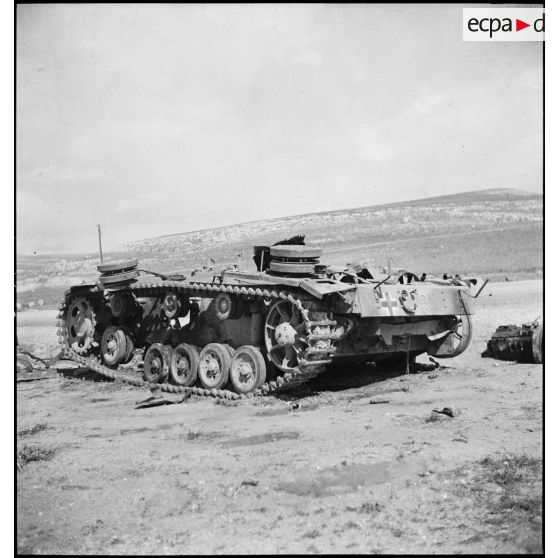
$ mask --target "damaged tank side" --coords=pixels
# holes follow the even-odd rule
[[[254,248],[255,273],[227,269],[216,275],[209,271],[195,276],[167,275],[139,270],[137,259],[100,265],[97,284],[74,287],[67,291],[60,307],[59,322],[59,339],[67,356],[109,377],[118,377],[135,385],[158,382],[166,390],[234,398],[252,394],[263,395],[296,386],[314,377],[326,368],[344,360],[378,361],[403,354],[412,359],[421,352],[447,359],[466,350],[471,338],[472,296],[470,286],[461,281],[426,281],[407,271],[375,278],[367,267],[353,266],[341,269],[320,263],[321,249],[304,245],[304,237],[300,236],[270,247],[258,246]]]

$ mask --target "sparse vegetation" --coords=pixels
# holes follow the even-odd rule
[[[45,423],[38,423],[36,424],[23,429],[18,432],[18,436],[21,437],[33,435],[42,431],[46,430],[49,426]]]
[[[465,483],[457,484],[455,490],[459,496],[473,500],[473,505],[484,517],[484,522],[501,528],[493,536],[513,541],[529,553],[542,551],[542,459],[524,454],[507,454],[497,457],[489,456],[482,459],[475,468],[463,467],[456,472],[459,477],[467,476]]]
[[[541,466],[541,460],[539,459],[522,454],[523,455],[509,455],[496,459],[492,457],[486,457],[480,461],[488,480],[497,484],[503,487],[508,487],[532,477],[534,472]]]
[[[183,440],[194,440],[198,439],[204,434],[200,431],[194,431],[188,430],[187,432],[183,433],[178,437]]]
[[[383,508],[384,507],[377,502],[371,503],[373,502],[366,502],[361,505],[361,506],[358,511],[361,513],[370,514],[372,514],[380,512]]]
[[[438,413],[432,412],[431,414],[426,417],[425,422],[429,423],[438,422],[442,420],[444,416]]]
[[[17,469],[20,470],[28,463],[36,461],[47,461],[51,459],[56,452],[55,448],[36,446],[24,445],[17,451]]]

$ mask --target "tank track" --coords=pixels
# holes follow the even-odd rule
[[[334,330],[337,322],[324,319],[316,321],[310,320],[310,310],[304,307],[302,300],[285,291],[204,283],[191,283],[185,286],[182,282],[164,281],[160,283],[152,283],[131,285],[127,288],[138,297],[150,297],[163,295],[169,289],[192,297],[201,296],[215,296],[221,292],[233,294],[243,297],[258,297],[264,300],[287,300],[298,308],[305,323],[309,346],[305,353],[309,358],[299,358],[299,366],[293,372],[287,372],[273,380],[265,383],[259,388],[248,394],[240,394],[230,390],[178,386],[167,382],[156,384],[150,383],[137,376],[142,373],[136,355],[130,364],[120,366],[115,370],[103,364],[101,358],[95,355],[87,356],[78,354],[69,344],[67,334],[66,314],[72,299],[63,298],[60,304],[57,324],[58,328],[58,340],[65,358],[72,360],[109,379],[138,387],[148,387],[159,386],[163,392],[182,394],[189,393],[194,395],[233,400],[270,395],[303,384],[323,372],[332,361],[332,356],[336,349],[334,342],[338,337]],[[85,293],[76,293],[77,298]]]

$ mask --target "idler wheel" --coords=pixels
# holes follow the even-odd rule
[[[470,315],[461,315],[459,316],[454,316],[454,323],[451,331],[442,346],[446,349],[448,342],[451,349],[450,351],[445,350],[440,354],[434,353],[435,358],[452,358],[457,356],[464,352],[469,345],[472,338],[472,323]]]
[[[194,346],[183,343],[177,346],[172,352],[170,370],[170,379],[176,385],[189,387],[193,386],[197,379],[198,369],[200,358],[198,349]]]
[[[128,353],[128,339],[123,329],[115,326],[108,326],[103,333],[101,343],[101,349],[102,357],[106,365],[110,367],[114,367],[124,362]]]
[[[136,281],[139,274],[137,267],[138,263],[138,259],[129,259],[127,260],[111,262],[99,265],[97,269],[100,273],[99,281],[103,288],[111,290],[117,290],[123,288]]]
[[[136,279],[139,275],[139,272],[136,270],[129,271],[100,276],[100,282],[104,288],[110,289],[111,288],[123,288],[128,285],[136,281]]]
[[[223,345],[216,343],[209,343],[202,351],[200,355],[200,361],[198,369],[198,374],[201,384],[208,389],[220,389],[228,382],[231,360],[230,352]]]
[[[101,264],[97,266],[97,270],[101,273],[115,273],[129,270],[134,269],[138,266],[138,259],[127,259],[123,260],[117,261]]]
[[[321,257],[323,249],[304,245],[278,245],[270,247],[270,253],[272,257],[302,259],[310,258],[313,259]]]
[[[150,346],[145,355],[143,370],[143,377],[145,381],[152,383],[162,383],[167,379],[170,369],[170,355],[168,349],[160,343],[155,343]]]
[[[533,335],[532,342],[533,355],[535,363],[543,363],[544,359],[544,326],[542,322],[539,326],[535,328]]]
[[[239,393],[249,393],[260,387],[265,382],[266,376],[266,363],[259,349],[253,346],[246,345],[236,349],[232,357],[230,376],[231,382],[235,390]]]

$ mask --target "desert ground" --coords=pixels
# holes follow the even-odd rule
[[[150,395],[145,389],[57,374],[48,379],[17,382],[17,548],[19,553],[51,554],[366,553],[526,553],[542,551],[542,412],[543,366],[481,359],[487,340],[498,325],[531,321],[542,313],[543,284],[541,280],[489,283],[477,303],[473,340],[468,350],[458,358],[441,361],[439,369],[408,374],[371,367],[331,370],[307,385],[285,395],[223,404],[211,398],[191,398],[180,404],[136,410],[136,402]],[[17,328],[19,342],[42,356],[57,352],[53,309],[18,313]],[[444,406],[456,410],[454,418],[431,412]]]

